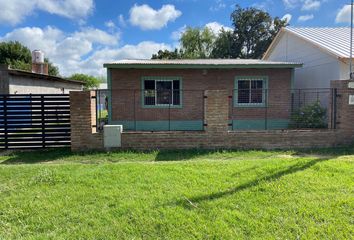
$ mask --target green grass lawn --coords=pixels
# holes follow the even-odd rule
[[[124,152],[73,154],[67,149],[31,152],[0,153],[0,239],[353,239],[354,233],[354,149],[325,149],[314,151],[182,151]]]

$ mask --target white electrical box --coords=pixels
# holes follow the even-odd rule
[[[354,105],[354,95],[349,95],[349,105]]]
[[[107,148],[116,148],[121,147],[121,137],[123,130],[123,126],[121,125],[106,125],[103,127],[104,131],[104,147]]]

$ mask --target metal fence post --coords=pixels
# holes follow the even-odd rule
[[[202,91],[203,105],[203,127],[202,125],[203,129],[204,131],[207,123],[206,122],[206,118],[205,114],[206,110],[206,104],[205,99],[207,98],[206,91],[204,90]]]
[[[267,102],[268,94],[268,89],[265,89],[265,130],[269,129],[268,128],[267,124],[268,126],[268,100]]]
[[[44,103],[44,97],[42,94],[41,99],[41,122],[42,138],[42,147],[45,148],[45,142],[46,138],[45,133],[45,116],[44,112],[45,114]]]
[[[4,108],[3,112],[4,116],[4,137],[5,145],[5,149],[8,149],[8,131],[7,120],[8,116],[7,111],[7,97],[5,94],[3,99]]]
[[[171,131],[171,101],[173,101],[172,97],[173,95],[172,91],[174,90],[171,90],[170,93],[170,97],[169,95],[170,100],[169,102],[168,117],[168,131]]]
[[[137,127],[136,116],[136,103],[137,105],[136,100],[136,90],[133,90],[133,101],[134,105],[133,110],[134,126],[134,130],[137,131]],[[143,92],[142,93],[143,95]]]
[[[334,88],[333,91],[332,98],[333,96],[332,105],[333,108],[332,113],[333,124],[332,127],[334,129],[336,129],[337,109],[337,88]]]
[[[100,98],[99,94],[99,90],[95,90],[95,97],[96,95],[95,103],[96,123],[96,130],[97,132],[100,131],[100,127],[99,120],[101,119],[100,112],[101,114],[101,110],[99,104],[99,99],[97,98]]]
[[[298,107],[300,110],[301,104],[301,89],[298,89]]]

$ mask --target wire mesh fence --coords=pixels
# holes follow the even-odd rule
[[[265,89],[256,83],[250,87],[231,90],[229,94],[229,122],[230,130],[247,130],[304,129],[335,129],[336,107],[335,89]],[[115,90],[98,90],[96,94],[97,130],[101,130],[106,123],[123,125],[124,131],[196,131],[204,130],[205,112],[205,101],[204,90],[160,90],[148,89],[143,90],[119,89]]]
[[[245,89],[233,89],[230,105],[230,128],[233,130],[260,130],[283,129],[319,129],[334,128],[332,118],[334,114],[330,114],[333,110],[332,99],[332,89],[266,89],[258,88],[256,84],[254,87]]]
[[[108,124],[108,104],[109,90],[103,89],[101,90],[96,90],[96,126],[98,131],[99,131],[103,130],[103,126],[107,124]]]
[[[123,125],[124,131],[197,131],[204,130],[204,91],[200,90],[156,90],[148,89],[142,90],[121,89],[117,90],[101,90],[97,91],[97,99],[99,99],[97,106],[97,118],[99,129],[102,129],[103,125],[108,122],[108,117],[110,117],[110,124],[116,124]]]

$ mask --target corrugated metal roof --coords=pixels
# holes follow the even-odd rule
[[[315,44],[333,54],[341,58],[350,58],[350,27],[286,27],[285,30],[298,36],[306,40]]]
[[[10,75],[13,75],[34,78],[47,80],[52,81],[70,82],[71,83],[83,85],[85,83],[82,81],[74,80],[60,77],[48,75],[36,73],[32,73],[32,72],[15,69],[9,69],[7,70]]]
[[[141,65],[142,66],[148,66],[152,65],[156,66],[160,65],[161,66],[178,66],[182,67],[185,66],[198,67],[196,66],[205,67],[217,67],[221,66],[226,67],[231,67],[229,68],[240,66],[266,66],[290,66],[297,67],[302,65],[301,63],[289,62],[268,61],[256,59],[188,59],[166,60],[136,59],[134,60],[120,60],[115,62],[109,63],[104,64],[105,67],[116,66],[133,66],[133,65],[137,66]]]

